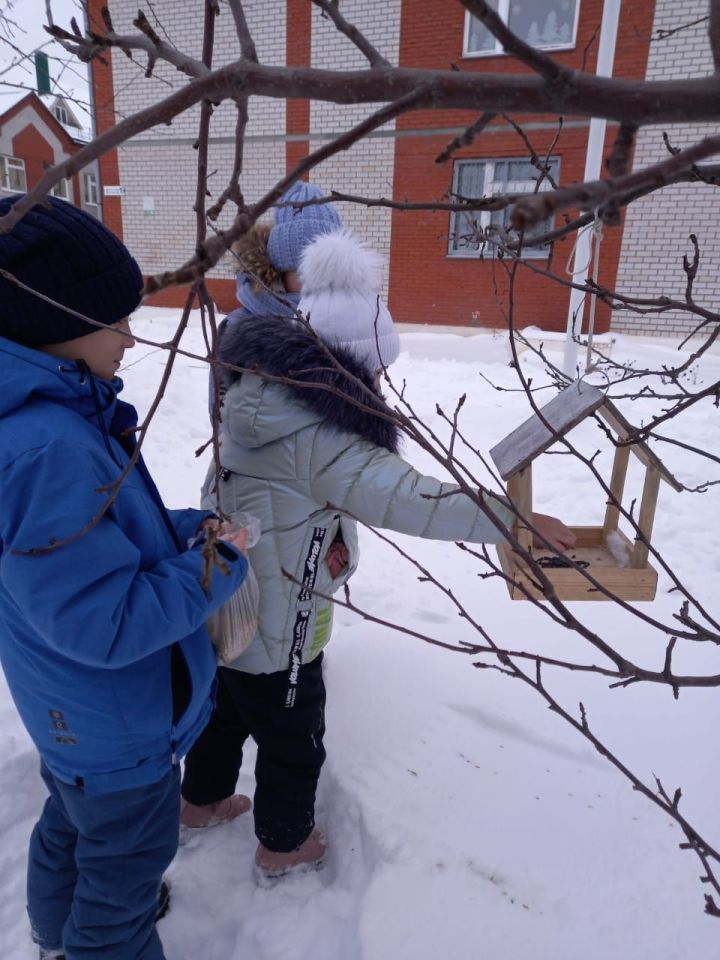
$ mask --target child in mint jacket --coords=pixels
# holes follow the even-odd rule
[[[229,801],[238,778],[244,741],[251,735],[258,744],[254,814],[259,845],[255,861],[262,874],[275,877],[299,866],[320,865],[326,845],[314,822],[315,789],[325,754],[323,744],[325,691],[322,675],[322,652],[331,635],[333,606],[329,598],[347,581],[359,563],[356,519],[372,526],[429,539],[499,542],[515,518],[502,499],[486,496],[487,514],[454,486],[423,475],[400,456],[398,427],[373,412],[382,410],[378,373],[396,360],[401,346],[390,315],[380,296],[382,260],[343,229],[319,236],[304,249],[300,262],[300,309],[313,331],[297,319],[269,315],[240,319],[222,339],[221,359],[254,371],[232,376],[222,410],[219,490],[214,469],[209,470],[202,501],[209,510],[219,499],[223,511],[232,517],[244,511],[260,518],[263,534],[249,556],[261,590],[258,632],[246,651],[228,668],[220,668],[218,699],[211,722],[188,756],[182,789],[187,825],[200,826],[232,817]],[[558,520],[536,515],[535,526],[560,547],[572,546],[572,533]],[[282,384],[263,375],[295,381]],[[331,389],[302,385],[320,382]],[[350,375],[336,369],[333,357]]]

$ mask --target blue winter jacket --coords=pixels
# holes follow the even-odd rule
[[[123,382],[101,380],[83,372],[80,366],[0,338],[0,659],[20,716],[48,767],[62,781],[84,785],[87,792],[106,792],[140,786],[160,780],[199,735],[209,716],[216,661],[204,627],[208,615],[230,596],[245,576],[248,561],[227,544],[223,545],[227,572],[214,568],[208,596],[202,587],[203,557],[200,548],[185,548],[207,511],[167,511],[142,461],[128,476],[110,510],[93,529],[78,535],[103,505],[108,489],[127,463],[134,441],[123,432],[137,423],[134,408],[116,398]],[[53,551],[27,554],[66,537],[72,541]]]

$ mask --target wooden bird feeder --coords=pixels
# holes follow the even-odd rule
[[[532,512],[532,461],[589,416],[597,412],[620,440],[629,437],[634,429],[615,406],[598,388],[577,380],[489,451],[497,468],[506,484],[509,496],[521,516],[529,518]],[[565,556],[580,563],[596,581],[621,599],[632,601],[653,600],[656,593],[658,572],[648,563],[648,545],[638,538],[633,543],[619,528],[619,508],[608,499],[603,526],[572,527],[578,543]],[[616,501],[621,503],[631,451],[642,462],[646,469],[637,525],[649,543],[651,536],[660,481],[664,480],[679,491],[683,488],[646,444],[640,441],[616,448],[609,487]],[[516,533],[519,544],[540,561],[560,600],[610,600],[578,570],[570,566],[545,566],[557,562],[557,555],[547,550],[532,548],[532,531],[518,523]],[[508,543],[498,544],[499,557],[512,599],[528,599],[519,584],[533,597],[543,599],[531,571]]]

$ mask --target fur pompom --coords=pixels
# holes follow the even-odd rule
[[[267,248],[271,225],[264,223],[254,224],[246,233],[233,243],[231,249],[237,269],[248,274],[253,280],[253,289],[257,292],[263,289],[267,289],[277,292],[284,292],[285,288],[281,274],[270,261]]]
[[[384,257],[358,240],[346,229],[321,235],[305,248],[300,261],[299,272],[303,295],[315,294],[325,290],[335,290],[354,291],[366,294],[377,294],[381,291],[384,262]]]

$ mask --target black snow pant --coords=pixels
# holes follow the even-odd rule
[[[256,787],[254,799],[255,832],[260,842],[271,851],[284,852],[294,850],[307,838],[314,827],[314,809],[316,789],[325,754],[323,743],[325,696],[321,653],[313,662],[301,666],[297,683],[295,704],[289,708],[285,706],[290,671],[255,675],[223,667],[218,667],[218,685],[215,709],[207,726],[186,757],[181,795],[192,804],[201,805],[216,802],[234,793],[242,761],[244,743],[249,735],[257,742]]]

